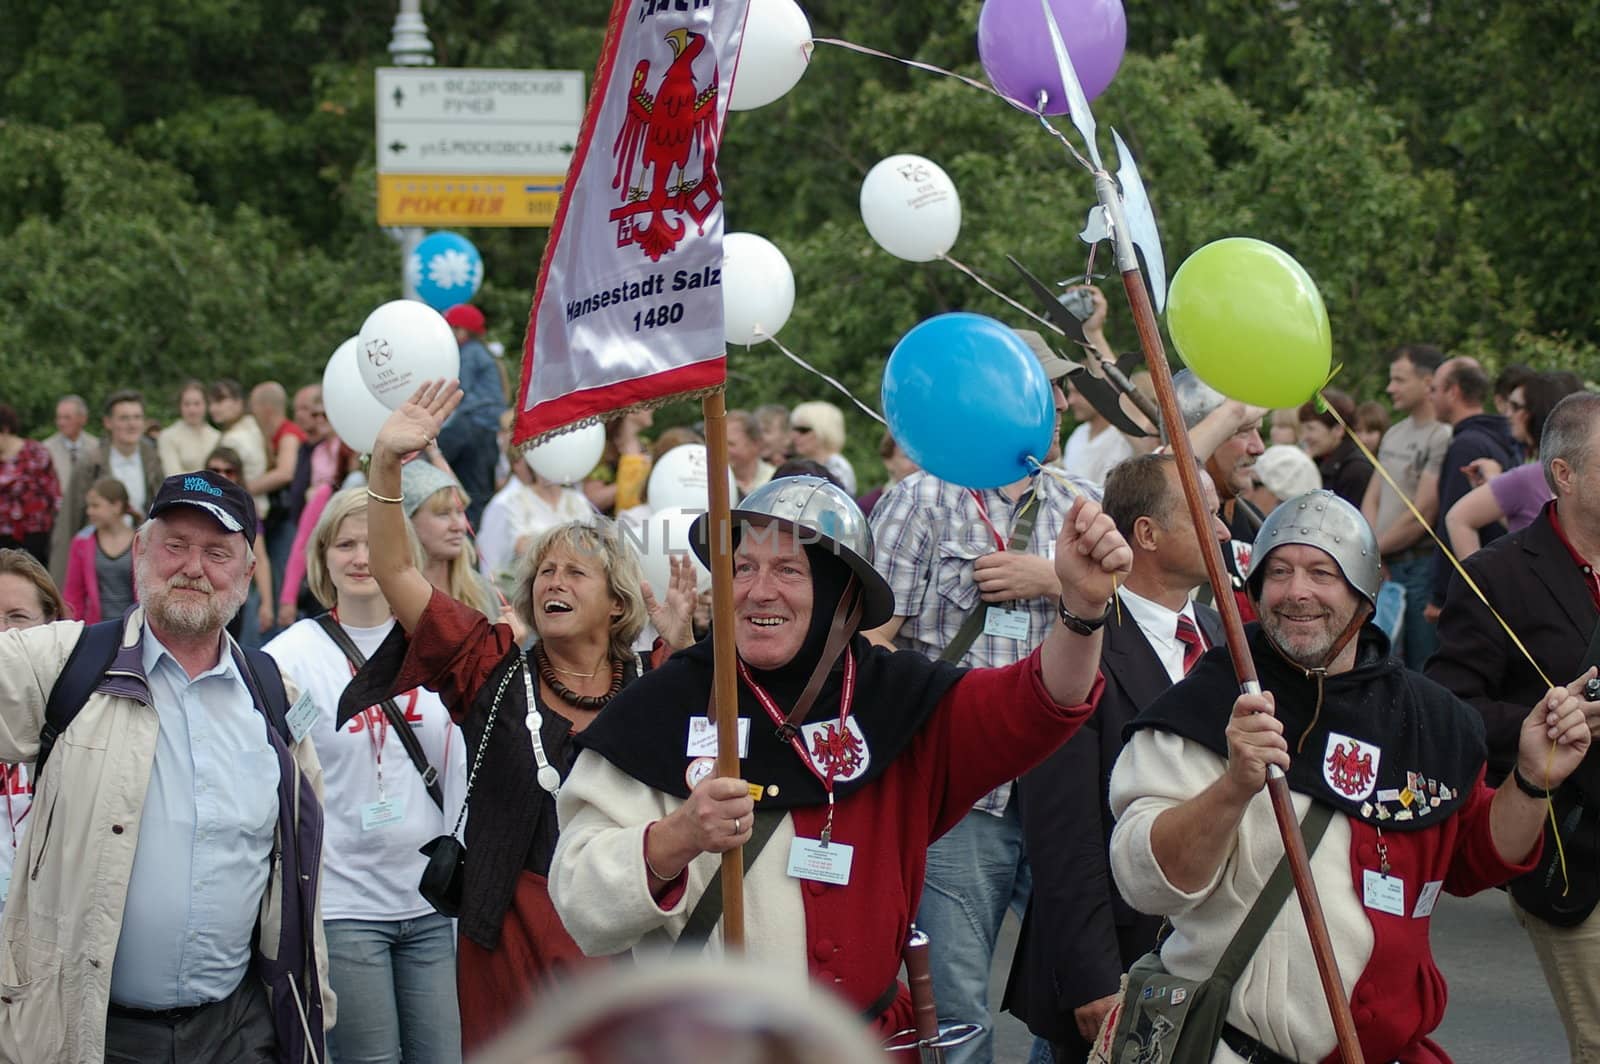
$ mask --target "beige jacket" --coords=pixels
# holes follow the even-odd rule
[[[101,1064],[111,976],[158,733],[158,714],[140,700],[95,692],[56,743],[46,773],[37,781],[29,828],[20,845],[0,933],[0,1061],[22,1064]],[[0,631],[0,761],[31,763],[37,758],[46,700],[85,626],[69,620],[31,629]],[[258,926],[263,946],[278,943],[282,863],[276,861],[262,901]],[[319,891],[314,922],[315,947],[327,1028],[334,1024],[334,1001],[328,985]],[[321,769],[311,742],[307,737],[292,747],[294,767],[322,795]],[[122,647],[134,647],[142,631],[143,611],[136,608],[126,619]],[[291,705],[299,694],[285,676]]]

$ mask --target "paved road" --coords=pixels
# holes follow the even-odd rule
[[[1460,1064],[1558,1064],[1569,1060],[1566,1041],[1532,949],[1510,912],[1504,892],[1487,891],[1466,900],[1442,896],[1432,922],[1434,956],[1450,987],[1450,999],[1446,1017],[1434,1039]],[[1032,1039],[1025,1027],[1009,1014],[998,1013],[995,1054],[996,1064],[1026,1064]],[[1002,992],[1017,931],[1015,919],[1008,917],[992,983],[995,1008]]]

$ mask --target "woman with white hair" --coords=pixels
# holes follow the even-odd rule
[[[857,488],[856,478],[852,465],[841,453],[846,439],[843,415],[837,406],[824,401],[811,401],[797,405],[790,414],[790,428],[793,451],[796,456],[818,462],[831,473],[848,494],[855,496]]]

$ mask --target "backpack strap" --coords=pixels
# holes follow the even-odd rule
[[[35,779],[41,774],[57,739],[65,732],[96,688],[118,652],[124,619],[116,618],[85,626],[77,642],[70,653],[47,699],[39,740],[39,751],[34,763]]]
[[[293,736],[287,720],[288,706],[287,692],[277,663],[271,656],[260,650],[247,649],[241,646],[247,672],[260,697],[261,707],[270,724],[279,733],[286,747],[294,746]]]
[[[722,881],[720,874],[713,875],[672,948],[672,953],[704,946],[723,913]],[[744,869],[747,874],[778,826],[787,814],[787,810],[777,809],[756,810],[753,816],[752,835],[742,848]]]

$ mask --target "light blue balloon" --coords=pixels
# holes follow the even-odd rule
[[[430,234],[421,241],[406,263],[407,277],[422,301],[437,311],[443,312],[453,306],[471,301],[481,286],[484,272],[482,257],[474,245],[459,234],[447,231],[438,231]]]
[[[979,314],[961,312],[938,315],[915,326],[896,345],[885,368],[881,402],[891,433],[908,456],[935,477],[969,488],[995,488],[1019,481],[1034,471],[1030,458],[1042,462],[1053,441],[1058,423],[1052,388],[1039,361],[1023,339],[1003,323]]]

